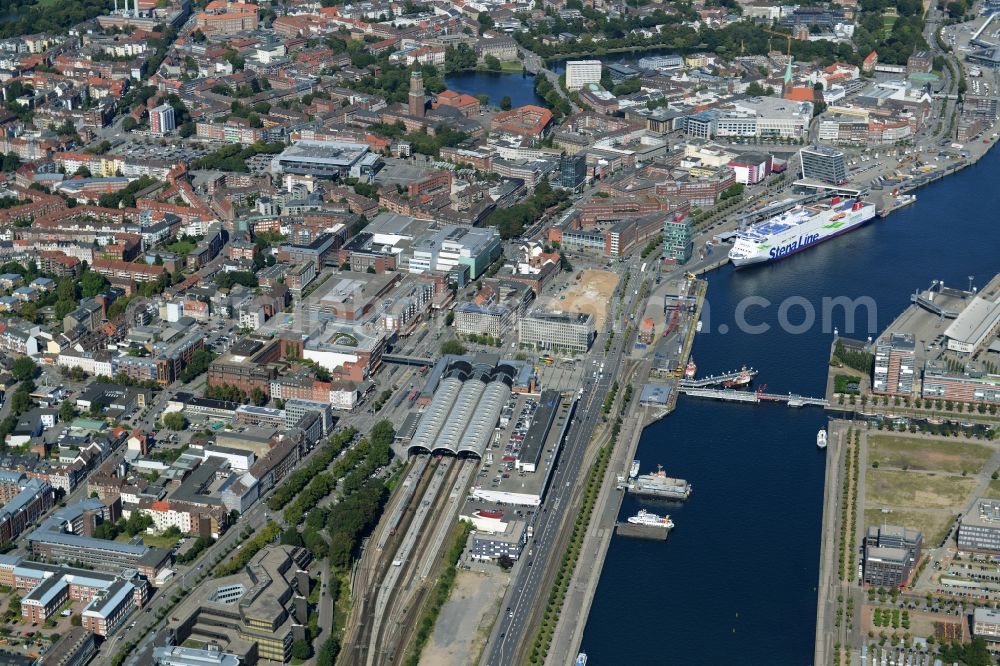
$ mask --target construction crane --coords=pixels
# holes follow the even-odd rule
[[[787,39],[787,54],[790,58],[790,53],[791,41],[796,38],[790,34],[776,31],[764,28],[764,32],[773,35],[779,36]],[[770,52],[771,48],[771,39],[769,39],[768,52]]]

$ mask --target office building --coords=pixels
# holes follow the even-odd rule
[[[291,657],[294,627],[306,624],[309,618],[296,615],[294,604],[296,592],[309,592],[298,589],[297,573],[308,565],[311,556],[308,550],[287,546],[268,546],[252,557],[243,571],[233,575],[208,581],[197,588],[171,613],[167,628],[174,645],[181,645],[191,636],[211,635],[222,651],[235,655],[245,664],[253,664],[260,660],[287,662]]]
[[[922,398],[929,399],[996,404],[1000,404],[1000,377],[988,374],[981,369],[970,369],[964,372],[952,372],[944,360],[932,360],[925,363],[921,392]]]
[[[156,647],[153,651],[153,659],[157,666],[241,666],[241,661],[238,656],[219,650],[217,646],[209,645],[204,648],[196,648],[180,646]]]
[[[912,334],[892,333],[888,341],[879,342],[876,346],[872,387],[872,393],[894,396],[912,396],[915,388],[915,343]]]
[[[174,110],[172,106],[166,103],[153,108],[149,111],[150,129],[152,134],[157,135],[164,135],[174,130],[176,126]]]
[[[521,318],[519,328],[519,343],[534,346],[539,349],[564,349],[584,352],[588,350],[596,335],[594,316],[587,313],[536,310],[529,311]]]
[[[601,83],[602,62],[598,60],[586,60],[582,61],[566,61],[566,88],[571,91],[578,90],[588,85]]]
[[[639,59],[637,65],[640,69],[647,70],[662,70],[679,69],[684,66],[684,61],[682,57],[678,55],[664,55],[660,56],[647,56]]]
[[[411,246],[407,265],[410,273],[424,273],[430,271],[448,272],[467,269],[469,281],[480,277],[495,260],[500,257],[502,251],[500,235],[495,227],[472,228],[448,225],[418,237]]]
[[[979,498],[972,507],[960,520],[957,542],[958,550],[985,553],[993,555],[1000,555],[1000,500],[995,499]]]
[[[128,581],[118,580],[105,590],[97,594],[91,602],[82,613],[82,626],[99,636],[108,637],[124,624],[125,620],[135,609],[135,601],[134,586]]]
[[[560,172],[559,183],[563,188],[575,190],[585,182],[587,174],[586,153],[582,152],[573,155],[563,154],[560,159]]]
[[[516,330],[517,321],[534,299],[534,293],[529,286],[520,283],[508,282],[494,282],[485,286],[475,297],[473,301],[460,303],[454,309],[454,325],[457,333],[468,335],[486,335],[499,339]]]
[[[735,182],[747,185],[755,184],[762,181],[771,173],[772,165],[772,155],[762,153],[744,153],[734,158],[728,162],[728,166],[732,168],[735,173]]]
[[[0,543],[4,544],[12,542],[16,538],[32,523],[40,517],[54,505],[54,489],[47,481],[36,478],[29,479],[25,477],[21,486],[21,490],[0,508]]]
[[[831,184],[841,184],[847,181],[847,174],[845,157],[843,152],[826,146],[815,145],[811,147],[802,148],[799,152],[801,165],[801,179],[816,180]]]
[[[271,380],[276,376],[276,370],[269,365],[279,359],[282,351],[279,340],[261,340],[250,338],[239,339],[225,354],[210,363],[207,379],[209,386],[232,385],[249,395],[257,388],[268,394]]]
[[[883,525],[869,527],[865,539],[863,568],[864,580],[866,584],[878,587],[905,587],[920,557],[922,544],[922,535],[919,531],[903,527]]]
[[[112,541],[90,537],[95,526],[101,522],[116,519],[118,513],[113,506],[107,506],[97,498],[89,498],[59,509],[51,514],[27,537],[29,551],[34,559],[43,562],[79,563],[98,571],[120,573],[122,569],[135,569],[150,579],[155,579],[158,573],[170,563],[171,555],[169,550],[151,547],[141,544]]]
[[[693,237],[691,220],[684,212],[678,211],[667,217],[663,226],[663,236],[664,240],[663,251],[663,258],[671,259],[677,264],[684,264],[691,258],[693,251]]]
[[[292,398],[285,401],[284,409],[284,427],[288,429],[295,427],[306,414],[314,413],[319,417],[323,436],[329,435],[333,427],[333,419],[330,402],[306,399]]]
[[[989,642],[993,643],[1000,642],[1000,610],[989,608],[982,607],[974,609],[973,624],[973,636],[976,638],[982,638]]]

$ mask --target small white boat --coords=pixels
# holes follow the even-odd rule
[[[827,431],[824,429],[820,429],[817,434],[816,443],[817,447],[824,450],[827,446]]]

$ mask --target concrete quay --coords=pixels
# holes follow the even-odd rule
[[[847,421],[831,421],[829,427],[824,490],[823,517],[821,537],[819,581],[817,588],[817,615],[814,666],[828,666],[836,643],[835,626],[837,600],[840,583],[836,568],[839,562],[837,546],[839,528],[842,478],[849,426]]]
[[[553,666],[567,666],[573,664],[581,646],[590,608],[595,595],[612,535],[614,534],[624,492],[616,489],[618,476],[627,472],[635,458],[641,436],[646,427],[674,410],[676,403],[677,390],[675,386],[666,408],[639,405],[638,397],[639,391],[635,391],[633,400],[623,417],[623,423],[616,446],[612,452],[582,545],[578,562],[588,566],[577,566],[573,574],[553,636],[546,663]],[[651,363],[648,357],[636,364],[631,374],[624,375],[620,385],[632,384],[634,388],[640,388],[650,375]],[[697,329],[691,325],[681,348],[680,367],[684,368],[690,355]],[[708,284],[698,280],[696,291],[696,309],[690,321],[699,320]]]

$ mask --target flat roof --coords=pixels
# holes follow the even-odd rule
[[[369,149],[366,144],[330,141],[301,140],[286,148],[277,158],[282,161],[314,162],[327,163],[339,166],[349,166],[361,158]]]
[[[514,464],[515,460],[513,454],[504,453],[504,448],[516,426],[516,418],[512,417],[507,427],[502,431],[500,442],[496,448],[490,448],[482,469],[489,475],[483,478],[477,477],[471,493],[474,498],[488,503],[499,502],[521,506],[538,506],[545,493],[559,450],[561,436],[572,413],[572,403],[566,400],[557,411],[556,417],[543,446],[543,454],[534,472],[519,471]],[[513,414],[519,414],[527,400],[536,397],[522,394],[517,396]],[[502,473],[509,473],[508,478],[503,478]],[[513,467],[509,470],[505,469],[508,464]],[[499,476],[498,483],[492,482]],[[492,463],[488,462],[492,456]]]
[[[540,460],[548,434],[553,424],[561,402],[561,392],[551,389],[542,390],[538,403],[538,407],[533,416],[531,424],[523,441],[519,456],[520,460],[537,466]]]
[[[648,383],[644,385],[640,395],[640,404],[662,405],[665,406],[669,400],[671,389],[669,385],[665,384]]]

